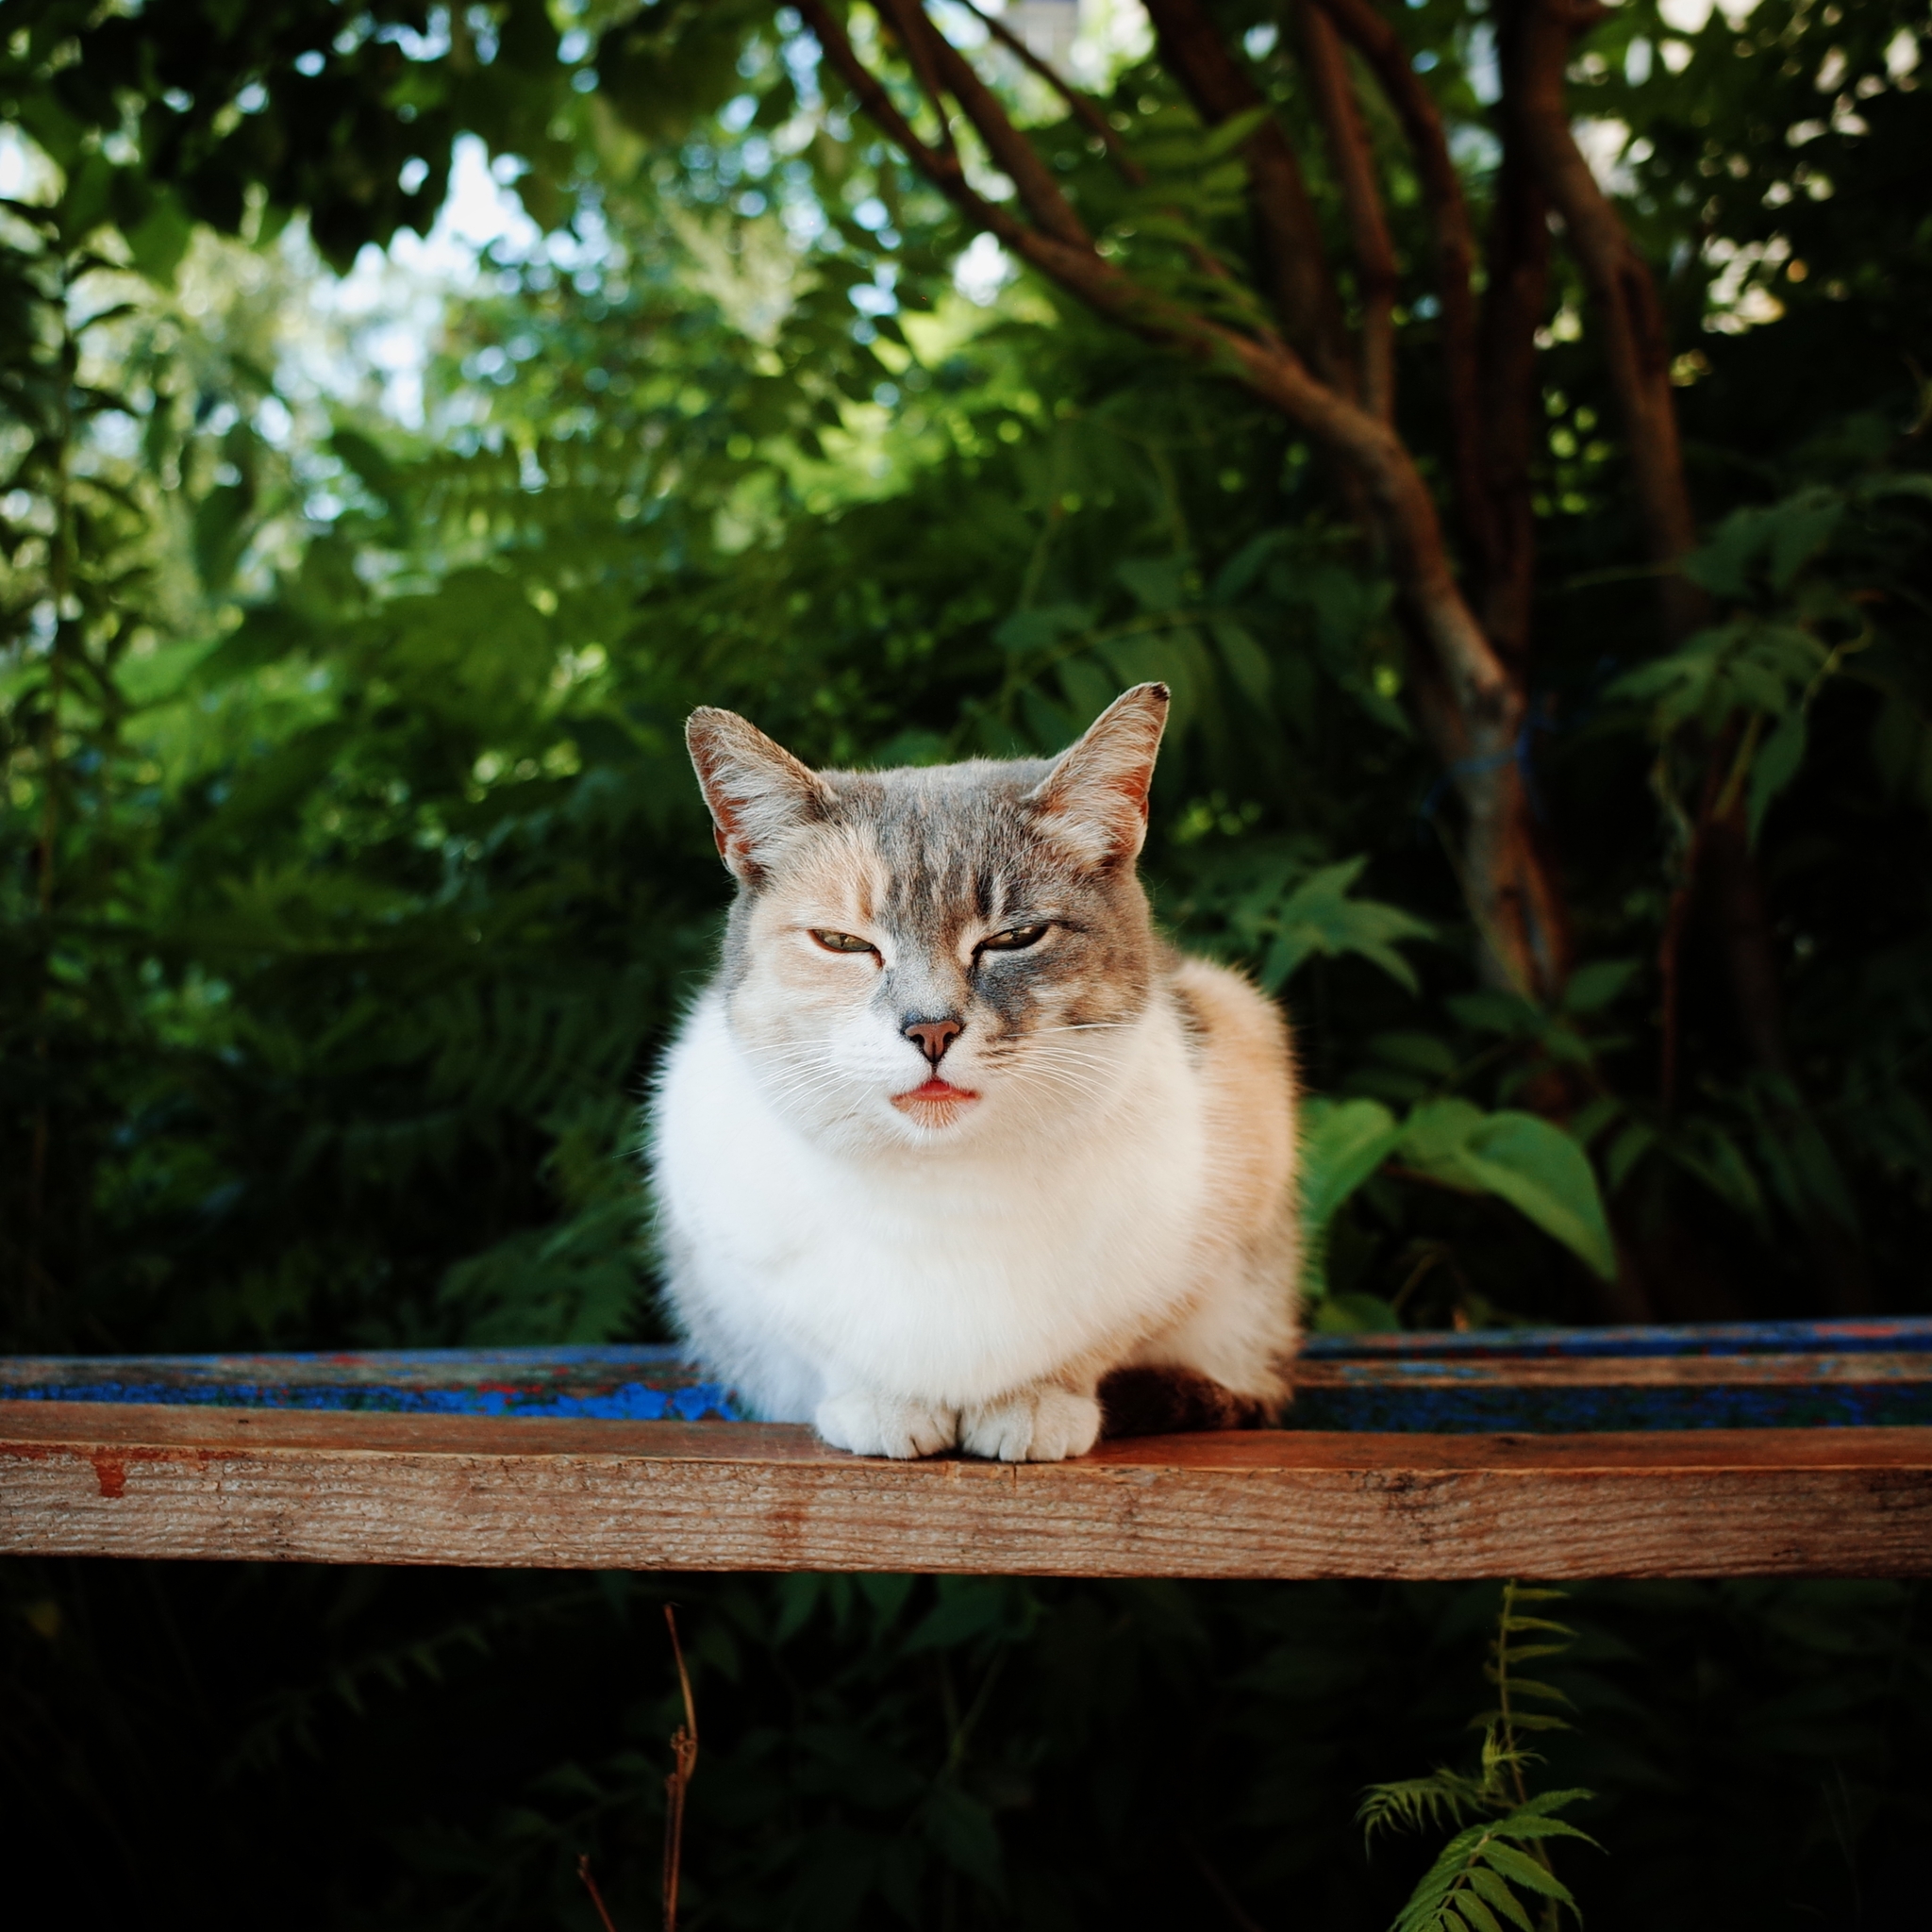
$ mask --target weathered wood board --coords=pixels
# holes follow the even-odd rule
[[[909,1464],[855,1458],[821,1447],[805,1429],[760,1424],[320,1411],[34,1400],[0,1402],[0,1551],[95,1556],[685,1570],[846,1570],[1231,1577],[1709,1576],[1753,1574],[1932,1574],[1932,1429],[1882,1427],[1543,1436],[1267,1432],[1120,1441],[1070,1464],[1010,1467],[959,1458]]]
[[[1932,1424],[1932,1319],[1890,1318],[1853,1321],[1309,1337],[1298,1360],[1289,1426],[1298,1429],[1480,1433]],[[0,1398],[615,1421],[747,1419],[731,1391],[661,1347],[586,1346],[156,1357],[0,1358]]]

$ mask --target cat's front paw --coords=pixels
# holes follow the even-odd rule
[[[818,1434],[829,1444],[857,1454],[907,1459],[936,1455],[956,1446],[959,1418],[954,1410],[911,1400],[882,1396],[860,1391],[849,1391],[822,1401],[812,1418]]]
[[[1099,1438],[1102,1417],[1098,1400],[1053,1385],[1022,1391],[963,1412],[958,1443],[971,1454],[1007,1461],[1057,1460],[1087,1453]]]

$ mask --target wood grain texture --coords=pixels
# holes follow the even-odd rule
[[[1520,1437],[1258,1433],[1124,1441],[1070,1464],[1011,1467],[962,1459],[891,1464],[828,1451],[803,1429],[760,1425],[227,1410],[35,1402],[0,1404],[0,1550],[64,1555],[671,1570],[872,1570],[991,1574],[1260,1577],[1912,1575],[1932,1574],[1932,1428]]]

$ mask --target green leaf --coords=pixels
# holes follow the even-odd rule
[[[1807,1202],[1824,1209],[1850,1232],[1858,1232],[1860,1222],[1858,1208],[1829,1141],[1812,1118],[1793,1107],[1779,1125],[1779,1135],[1800,1193]],[[1766,1134],[1776,1131],[1767,1122]]]
[[[173,192],[165,189],[156,193],[146,215],[124,234],[135,267],[158,287],[169,287],[193,236],[193,225]]]
[[[345,424],[337,427],[330,440],[330,447],[374,496],[394,508],[408,491],[400,467],[370,435]]]
[[[1090,629],[1095,614],[1090,606],[1075,604],[1056,604],[1014,611],[994,629],[993,641],[1004,651],[1016,657],[1054,645],[1063,639]]]
[[[1420,990],[1412,967],[1393,947],[1399,941],[1433,939],[1434,927],[1398,908],[1382,902],[1348,898],[1349,890],[1368,862],[1364,856],[1316,870],[1299,884],[1280,905],[1274,917],[1277,935],[1259,974],[1263,985],[1271,991],[1278,989],[1307,958],[1317,954],[1337,957],[1353,952],[1368,958],[1412,994]]]
[[[1499,1832],[1514,1840],[1531,1840],[1558,1838],[1574,1839],[1595,1846],[1597,1842],[1591,1835],[1565,1820],[1554,1817],[1527,1818],[1520,1812],[1513,1814],[1497,1826]]]
[[[925,1824],[928,1839],[954,1867],[998,1896],[1004,1893],[1002,1849],[993,1819],[986,1807],[947,1781],[935,1786],[926,1808]]]
[[[1617,1260],[1597,1183],[1587,1156],[1573,1139],[1550,1123],[1526,1113],[1508,1111],[1486,1114],[1467,1101],[1454,1099],[1424,1103],[1413,1111],[1400,1151],[1422,1173],[1465,1191],[1496,1193],[1574,1252],[1607,1281],[1615,1277]]]
[[[1480,1866],[1474,1866],[1467,1874],[1470,1888],[1524,1932],[1534,1932],[1533,1922],[1503,1879],[1495,1874]]]
[[[1532,1795],[1509,1814],[1508,1823],[1532,1815],[1544,1815],[1559,1810],[1572,1804],[1594,1799],[1598,1793],[1589,1788],[1564,1788]]]
[[[1636,959],[1617,959],[1592,962],[1577,969],[1564,990],[1561,1005],[1563,1010],[1570,1013],[1586,1013],[1599,1010],[1618,997],[1641,971],[1643,962]]]
[[[1506,1038],[1535,1036],[1541,1028],[1543,1017],[1537,1008],[1517,994],[1487,991],[1453,995],[1443,1003],[1454,1017],[1474,1030],[1493,1033]]]
[[[1807,712],[1801,708],[1790,709],[1759,747],[1751,767],[1748,799],[1748,837],[1755,844],[1767,808],[1778,793],[1792,780],[1803,763],[1807,742]]]
[[[225,485],[210,490],[196,508],[192,523],[192,551],[198,575],[208,591],[219,592],[228,588],[251,535],[248,518],[254,504],[254,491],[244,485]]]
[[[1385,1106],[1368,1098],[1340,1102],[1313,1101],[1305,1108],[1300,1173],[1304,1224],[1319,1227],[1330,1221],[1338,1208],[1381,1164],[1401,1141],[1406,1131]]]
[[[1480,1856],[1503,1876],[1511,1882],[1555,1899],[1574,1908],[1574,1901],[1566,1886],[1528,1856],[1493,1838],[1482,1849]]]
[[[1470,1778],[1443,1768],[1426,1777],[1378,1784],[1367,1788],[1357,1814],[1364,1828],[1365,1842],[1376,1830],[1404,1829],[1416,1830],[1440,1822],[1444,1814],[1459,1828],[1468,1809],[1487,1807],[1485,1789]]]
[[[1265,104],[1234,114],[1215,126],[1200,143],[1200,154],[1205,161],[1228,153],[1250,138],[1270,117],[1272,109]]]
[[[1456,1903],[1457,1910],[1474,1932],[1502,1932],[1502,1927],[1487,1904],[1472,1890],[1457,1896]]]
[[[1214,622],[1209,627],[1223,661],[1241,692],[1254,705],[1266,710],[1271,701],[1272,671],[1267,657],[1245,625],[1226,620]]]
[[[1606,1163],[1606,1173],[1610,1190],[1613,1193],[1621,1188],[1636,1165],[1657,1141],[1657,1136],[1655,1129],[1641,1123],[1632,1123],[1622,1131],[1611,1145]]]
[[[997,1583],[974,1578],[951,1578],[942,1580],[938,1602],[905,1642],[904,1649],[908,1654],[929,1649],[953,1649],[1000,1629],[1012,1613],[1009,1596]]]
[[[1836,493],[1809,490],[1774,508],[1769,515],[1767,534],[1768,575],[1772,590],[1779,594],[1789,590],[1802,567],[1826,546],[1842,515],[1845,504]]]
[[[1187,602],[1189,563],[1186,558],[1166,557],[1155,558],[1128,558],[1116,566],[1115,575],[1143,608],[1159,612],[1171,611]]]
[[[1414,1070],[1434,1084],[1451,1079],[1457,1070],[1457,1058],[1445,1041],[1437,1035],[1408,1029],[1374,1034],[1366,1043],[1367,1051],[1377,1059],[1391,1066]]]
[[[1083,654],[1063,658],[1056,670],[1063,692],[1075,718],[1085,723],[1097,718],[1119,693],[1119,680],[1091,658]]]
[[[1511,1665],[1539,1657],[1564,1654],[1571,1646],[1565,1643],[1511,1647],[1506,1654],[1506,1660]],[[1559,1698],[1562,1694],[1550,1687],[1517,1675],[1512,1670],[1510,1680],[1512,1688],[1529,1694]]]
[[[1314,1306],[1310,1325],[1315,1333],[1396,1333],[1401,1327],[1400,1317],[1391,1304],[1377,1295],[1363,1292],[1324,1293]]]
[[[1425,1925],[1465,1873],[1470,1857],[1486,1840],[1491,1828],[1485,1824],[1474,1824],[1454,1835],[1416,1884],[1396,1923],[1396,1932]]]
[[[1710,1189],[1713,1193],[1752,1222],[1763,1226],[1767,1208],[1759,1181],[1735,1139],[1713,1122],[1688,1122],[1680,1132],[1657,1139],[1658,1150]]]

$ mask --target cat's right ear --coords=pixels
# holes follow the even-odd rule
[[[1096,867],[1133,862],[1145,837],[1150,785],[1171,700],[1166,685],[1145,682],[1118,697],[1074,745],[1062,754],[1029,797],[1041,828],[1083,864]]]
[[[830,787],[808,767],[743,718],[726,709],[706,707],[693,711],[686,726],[687,745],[712,820],[717,847],[727,867],[744,884],[758,883],[778,847],[802,827],[822,819],[836,802]]]

